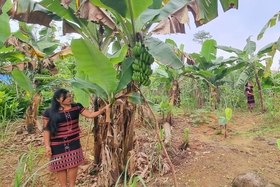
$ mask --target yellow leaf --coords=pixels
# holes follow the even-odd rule
[[[94,156],[90,154],[89,157],[90,160],[94,160]]]
[[[163,4],[167,4],[170,0],[163,0],[163,2],[162,0]]]

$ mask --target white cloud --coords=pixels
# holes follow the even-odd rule
[[[263,0],[239,0],[239,6],[238,10],[233,9],[226,12],[221,11],[223,10],[219,6],[219,16],[215,19],[208,23],[202,26],[197,28],[194,24],[193,17],[190,13],[190,24],[191,30],[186,25],[186,30],[187,34],[179,34],[167,35],[163,36],[155,35],[154,36],[164,41],[166,38],[170,38],[174,40],[178,45],[183,44],[185,45],[185,51],[189,53],[196,52],[200,52],[201,46],[193,42],[193,34],[201,30],[204,30],[210,33],[217,42],[218,46],[219,45],[231,46],[239,49],[243,49],[246,44],[246,39],[251,36],[251,40],[256,42],[257,46],[257,50],[272,42],[277,41],[280,36],[279,29],[280,31],[280,21],[273,28],[268,28],[263,37],[260,41],[257,41],[257,36],[263,27],[273,15],[280,11],[280,0],[271,0],[267,1]],[[277,70],[279,67],[278,61],[280,58],[279,52],[275,56],[272,68]],[[226,53],[218,52],[218,55],[226,55]]]

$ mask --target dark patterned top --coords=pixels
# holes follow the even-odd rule
[[[255,103],[254,99],[254,95],[250,95],[246,92],[253,93],[253,86],[250,86],[250,88],[246,87],[246,91],[245,89],[247,96],[247,100],[248,104],[250,104]]]
[[[57,122],[58,126],[57,134],[53,137],[51,137],[50,141],[50,145],[52,150],[52,154],[50,166],[50,171],[54,172],[63,170],[78,166],[84,161],[83,153],[81,148],[80,139],[80,135],[79,135],[81,131],[79,125],[79,115],[86,109],[79,103],[73,103],[70,110],[64,110],[59,112],[59,117]],[[43,119],[49,120],[50,116],[49,111],[51,109],[46,109],[43,115]]]

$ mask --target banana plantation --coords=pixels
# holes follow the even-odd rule
[[[93,119],[80,118],[81,140],[85,162],[79,167],[75,186],[84,187],[139,186],[194,187],[240,186],[236,182],[240,174],[249,173],[272,185],[280,185],[279,149],[280,145],[279,127],[280,113],[280,72],[270,70],[276,55],[280,50],[280,40],[259,47],[250,35],[241,49],[220,44],[213,38],[206,39],[201,45],[201,50],[197,53],[186,51],[184,45],[170,38],[163,40],[158,39],[159,35],[186,34],[186,27],[192,18],[197,28],[207,24],[218,17],[218,5],[226,13],[238,8],[238,0],[116,0],[43,0],[39,1],[25,0],[10,1],[0,0],[1,11],[0,58],[0,186],[29,187],[45,187],[60,186],[56,175],[48,170],[49,158],[45,156],[45,149],[43,135],[43,113],[50,105],[55,89],[66,88],[73,96],[73,102],[78,102],[91,111],[97,111],[105,106],[109,106],[105,113]],[[280,20],[280,12],[275,12],[274,16],[259,28],[258,41],[266,35],[266,31]],[[246,84],[248,82],[254,87],[255,106],[252,112],[248,111]],[[218,50],[228,53],[230,57],[218,56]]]

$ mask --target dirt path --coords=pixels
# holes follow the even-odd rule
[[[168,146],[168,151],[176,170],[179,187],[229,187],[234,177],[242,173],[253,172],[258,174],[272,183],[280,184],[280,151],[273,142],[275,138],[280,138],[279,131],[279,126],[272,124],[262,115],[242,113],[235,113],[233,119],[236,124],[228,124],[228,137],[224,138],[223,134],[218,134],[219,126],[215,115],[208,114],[209,123],[194,127],[189,116],[182,116],[174,117],[174,125],[172,128],[172,146]],[[35,135],[20,134],[16,135],[14,131],[10,131],[6,139],[1,139],[0,150],[0,187],[13,186],[16,170],[20,156],[24,153],[34,152],[33,156],[36,156],[36,161],[37,167],[41,166],[48,161],[42,153],[43,149],[42,137]],[[137,136],[140,141],[142,148],[148,148],[155,139],[155,132],[149,127],[142,127],[137,129]],[[171,173],[160,176],[155,171],[147,184],[148,187],[153,187],[157,186],[164,187],[171,187],[173,183]],[[40,186],[58,186],[56,177],[53,173],[51,175],[46,168],[39,172],[43,177],[40,178]],[[87,138],[87,129],[84,127],[82,142],[85,151],[87,148],[86,155],[89,163],[92,158],[92,152],[93,148],[91,143],[86,144]],[[185,128],[190,128],[190,136],[189,147],[185,150],[180,150],[182,144]],[[28,172],[29,165],[25,165],[25,171]],[[80,182],[79,186],[87,186],[83,180],[84,185]],[[21,121],[14,127],[21,126]],[[272,146],[267,143],[272,140]],[[92,142],[92,135],[88,142]]]
[[[178,179],[179,186],[198,187],[230,187],[233,179],[240,174],[250,172],[258,174],[272,183],[280,184],[280,151],[275,144],[269,146],[268,141],[274,142],[275,138],[279,138],[279,132],[267,132],[271,127],[261,127],[264,122],[263,116],[254,114],[243,114],[239,113],[234,115],[233,119],[237,124],[228,124],[228,137],[224,138],[223,134],[216,136],[219,126],[217,120],[212,116],[210,124],[203,124],[195,128],[191,126],[188,118],[175,118],[175,126],[173,129],[173,146],[178,147],[182,141],[184,127],[190,127],[190,141],[189,148],[184,151],[177,150],[177,154],[182,156],[181,160],[179,155],[173,158]],[[164,186],[168,187],[172,186],[171,179],[171,174],[162,178],[159,182],[149,185],[150,186]]]

